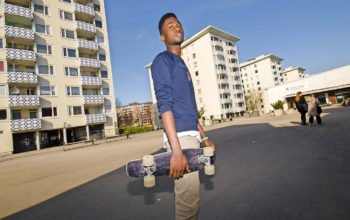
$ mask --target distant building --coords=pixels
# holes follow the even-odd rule
[[[140,126],[149,125],[155,128],[157,128],[156,118],[155,120],[156,115],[153,103],[149,102],[150,103],[132,103],[128,105],[124,106],[121,106],[116,108],[119,128],[123,128],[131,126]]]
[[[262,55],[242,63],[239,65],[241,74],[241,78],[244,86],[244,91],[247,103],[248,110],[254,111],[258,111],[262,114],[266,112],[266,107],[264,104],[264,90],[267,88],[279,85],[285,82],[284,81],[282,63],[283,59],[277,56],[272,54]]]
[[[316,96],[322,104],[341,104],[346,98],[350,98],[350,65],[345,66],[330,70],[320,73],[310,75],[307,77],[280,85],[269,88],[266,91],[266,98],[265,103],[267,111],[273,111],[271,104],[279,100],[286,102],[285,109],[294,107],[295,100],[294,102],[296,92],[300,91],[307,97],[312,94]]]
[[[284,81],[285,83],[293,81],[298,80],[305,77],[304,70],[305,72],[305,69],[300,67],[289,67],[285,69],[284,69],[282,73],[284,78]]]

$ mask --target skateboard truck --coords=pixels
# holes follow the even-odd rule
[[[203,147],[203,155],[199,155],[198,158],[199,162],[203,164],[205,164],[204,169],[204,173],[207,175],[214,175],[215,173],[215,167],[212,163],[211,165],[211,157],[215,156],[214,155],[214,153],[213,148],[209,147],[205,147],[204,149]]]
[[[156,182],[155,180],[155,176],[153,174],[156,169],[156,166],[154,162],[154,157],[151,155],[145,155],[142,160],[143,163],[142,172],[147,175],[144,176],[144,187],[149,188],[154,187]]]

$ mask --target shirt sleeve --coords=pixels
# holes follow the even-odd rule
[[[157,100],[157,106],[161,114],[168,111],[172,111],[173,103],[173,90],[171,80],[172,64],[163,56],[157,56],[153,62],[151,66],[151,70],[153,81],[156,96]]]

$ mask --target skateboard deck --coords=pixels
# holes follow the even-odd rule
[[[127,163],[126,168],[126,172],[128,176],[138,178],[144,178],[144,187],[153,187],[155,184],[155,176],[169,175],[170,171],[170,160],[173,152],[166,152],[154,155],[147,155],[140,159],[134,160]],[[215,155],[211,147],[205,148],[196,148],[184,149],[183,152],[186,158],[191,172],[197,171],[204,168],[206,175],[214,175],[215,169],[213,164],[215,160]]]

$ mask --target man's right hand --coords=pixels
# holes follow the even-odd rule
[[[169,176],[176,179],[182,178],[185,173],[185,171],[190,172],[189,166],[186,158],[182,152],[177,153],[173,152],[170,162],[170,172]]]

